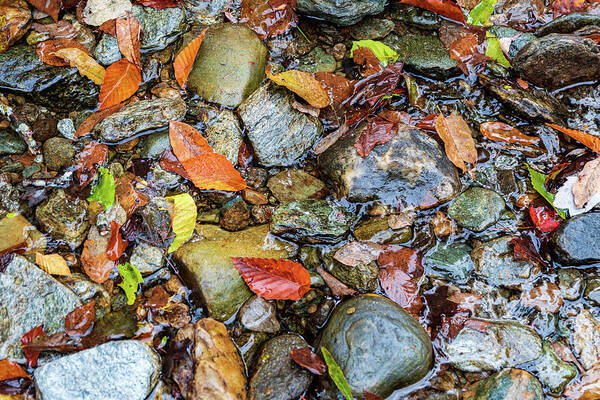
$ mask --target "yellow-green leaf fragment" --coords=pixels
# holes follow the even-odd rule
[[[337,387],[347,400],[352,400],[354,399],[349,385],[341,369],[334,359],[332,355],[325,347],[321,347],[321,349],[325,363],[326,363],[328,368],[328,372],[331,378]]]
[[[101,166],[98,170],[100,174],[100,178],[98,184],[93,188],[91,193],[87,200],[91,202],[95,200],[106,208],[111,207],[114,203],[115,198],[116,184],[113,176],[109,170]]]
[[[488,31],[486,33],[486,37],[487,47],[485,55],[490,58],[494,60],[500,64],[508,68],[511,68],[511,64],[506,58],[501,48],[499,40],[497,37]]]
[[[555,196],[554,194],[548,192],[545,186],[545,182],[548,176],[533,169],[527,164],[525,164],[528,170],[530,176],[530,180],[534,189],[552,206],[560,217],[564,219],[566,218],[566,212],[562,209],[556,208],[553,204]]]
[[[172,229],[176,236],[168,249],[168,253],[174,252],[192,236],[197,218],[197,207],[192,197],[187,193],[167,197],[167,199],[173,201],[174,208],[172,220]]]
[[[490,16],[493,14],[497,0],[482,0],[470,11],[467,17],[467,23],[471,25],[479,26],[483,26],[490,25],[489,20]]]
[[[368,40],[360,40],[358,41],[353,41],[351,52],[351,58],[354,54],[354,51],[361,47],[365,47],[370,49],[378,59],[385,68],[389,62],[393,63],[396,62],[399,56],[395,51],[388,46],[383,43],[378,41]]]
[[[138,285],[143,282],[141,274],[137,269],[137,268],[128,262],[123,265],[118,265],[118,270],[123,282],[117,285],[122,288],[126,294],[127,300],[127,305],[132,305],[135,301],[136,297],[136,293],[138,289]]]

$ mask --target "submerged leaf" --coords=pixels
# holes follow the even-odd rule
[[[116,186],[114,178],[111,172],[107,168],[101,167],[97,169],[100,174],[100,179],[98,183],[92,190],[91,195],[86,199],[90,202],[95,200],[106,208],[110,207],[114,204],[115,196],[115,190]]]
[[[20,365],[14,362],[10,361],[6,359],[2,359],[0,362],[0,382],[7,380],[15,379],[20,378],[26,378],[30,379],[30,377],[23,369]]]
[[[27,361],[27,365],[31,368],[36,367],[40,351],[29,349],[26,345],[31,342],[36,338],[40,336],[47,336],[43,329],[43,325],[39,325],[26,333],[20,339],[23,350]]]
[[[192,197],[187,193],[167,197],[167,199],[173,201],[173,206],[172,229],[176,236],[168,249],[168,253],[171,253],[175,251],[192,236],[197,218],[197,207]]]
[[[377,145],[386,143],[391,140],[396,136],[398,129],[398,124],[393,122],[388,121],[378,116],[368,120],[367,128],[363,130],[358,140],[354,146],[361,157],[367,157],[370,153]]]
[[[346,400],[353,400],[353,396],[349,385],[344,375],[342,370],[336,362],[329,350],[324,347],[321,347],[321,351],[323,355],[324,360],[327,365],[329,374],[331,378],[337,387],[344,396]]]
[[[554,206],[554,194],[548,192],[545,186],[545,182],[548,176],[533,169],[527,164],[526,165],[530,175],[530,179],[533,187],[557,212],[563,219],[567,217],[564,211]]]
[[[59,17],[59,14],[62,8],[63,0],[28,0],[29,3],[38,10],[51,16],[54,21],[57,22]]]
[[[95,84],[100,85],[103,83],[105,74],[105,69],[99,64],[89,55],[85,52],[77,48],[65,48],[55,51],[53,54],[66,60],[69,62],[70,66],[77,68],[80,74],[87,77],[92,80]]]
[[[70,276],[71,272],[66,262],[63,257],[58,254],[47,254],[47,255],[36,252],[36,264],[43,270],[49,274],[53,275],[66,276]]]
[[[99,110],[108,108],[118,104],[130,98],[138,89],[141,83],[142,77],[139,68],[124,58],[107,67],[103,83],[99,95]]]
[[[121,225],[115,221],[110,221],[111,231],[111,235],[107,247],[107,254],[109,259],[116,262],[127,248],[128,242],[124,240],[121,234],[120,229]]]
[[[243,23],[255,32],[264,40],[264,39],[285,33],[297,24],[298,18],[294,10],[296,4],[296,0],[242,0],[241,5],[239,23]]]
[[[130,305],[134,304],[136,297],[136,293],[138,289],[138,285],[143,282],[143,278],[137,268],[128,262],[122,265],[118,265],[118,270],[123,282],[117,285],[123,289],[127,297],[127,304]]]
[[[65,318],[65,328],[68,335],[73,338],[77,338],[87,334],[94,323],[96,314],[95,309],[95,300],[92,301],[73,310]]]
[[[81,151],[76,171],[76,175],[80,183],[80,187],[84,188],[92,181],[96,175],[96,168],[107,160],[108,154],[108,147],[104,144],[95,142],[91,142]]]
[[[69,62],[63,58],[53,54],[60,49],[73,48],[79,49],[88,55],[90,55],[89,50],[80,43],[74,40],[67,39],[61,38],[63,39],[54,39],[45,41],[37,44],[36,48],[36,52],[44,63],[49,65],[62,67],[63,66],[69,66]]]
[[[452,115],[445,117],[441,114],[436,117],[435,125],[436,131],[444,143],[445,151],[448,157],[453,164],[462,170],[467,171],[465,162],[475,164],[477,160],[477,153],[470,129],[466,121],[457,115]]]
[[[467,17],[467,23],[472,25],[479,26],[484,26],[489,24],[489,17],[493,14],[495,6],[496,6],[497,0],[481,0],[469,13]]]
[[[526,145],[532,145],[539,142],[541,138],[526,135],[516,128],[502,122],[497,121],[493,122],[485,122],[480,125],[480,133],[487,138],[491,140],[507,142],[508,143],[514,143]]]
[[[583,144],[595,152],[600,154],[600,138],[596,136],[577,130],[562,127],[558,125],[550,123],[546,123],[546,125],[555,129],[561,132]]]
[[[360,48],[369,48],[385,68],[389,63],[394,63],[398,60],[399,56],[395,51],[388,46],[383,43],[383,42],[371,40],[361,40],[357,41],[353,41],[351,52],[351,57],[354,57],[354,53]]]
[[[188,77],[192,69],[198,52],[208,28],[206,28],[181,51],[176,57],[173,63],[174,72],[176,80],[181,88],[185,89]]]
[[[268,65],[265,71],[269,79],[276,83],[276,84],[287,88],[298,95],[305,100],[312,106],[316,108],[322,108],[327,107],[330,103],[329,96],[323,87],[310,73],[297,70],[288,70],[274,75],[272,74],[270,65]]]
[[[310,371],[312,373],[318,375],[323,375],[327,371],[327,367],[321,358],[316,354],[309,348],[305,347],[306,348],[292,349],[291,352],[291,357],[294,362]]]

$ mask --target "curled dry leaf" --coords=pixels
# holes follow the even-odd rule
[[[287,88],[298,95],[305,100],[312,106],[316,108],[322,108],[327,107],[330,103],[329,97],[326,91],[316,79],[309,73],[297,70],[289,70],[273,75],[271,72],[271,66],[267,64],[266,73],[269,79],[279,85]]]
[[[115,31],[118,43],[119,50],[127,60],[141,69],[140,46],[140,35],[141,25],[138,19],[132,16],[130,11],[128,11],[125,19],[119,18],[115,19]]]
[[[354,267],[363,264],[367,264],[378,259],[381,252],[385,250],[386,246],[380,244],[369,242],[360,242],[354,241],[346,244],[336,251],[333,258],[338,261],[346,265]]]
[[[380,72],[383,68],[379,60],[372,50],[366,47],[360,47],[353,52],[353,59],[355,63],[362,67],[360,69],[363,76],[368,76]]]
[[[62,8],[63,0],[28,0],[29,3],[38,10],[51,16],[54,21],[57,22],[59,17],[59,14]]]
[[[244,24],[258,34],[263,40],[286,32],[297,24],[298,18],[294,10],[296,6],[296,0],[242,0],[241,4],[240,17],[239,23]]]
[[[463,118],[457,115],[452,115],[445,117],[440,114],[436,119],[435,125],[436,131],[443,141],[445,146],[445,152],[452,163],[463,171],[468,171],[465,162],[475,164],[477,160],[477,153],[469,126]]]
[[[399,4],[407,4],[419,7],[431,11],[458,23],[466,25],[464,15],[460,7],[454,2],[450,0],[400,0]]]
[[[86,187],[95,177],[97,168],[107,160],[108,154],[108,147],[104,144],[95,142],[91,142],[81,151],[76,171],[76,175],[82,188]]]
[[[319,266],[316,267],[317,272],[323,279],[335,297],[341,297],[353,295],[357,293],[357,291],[350,288],[346,285],[330,274]]]
[[[137,67],[125,58],[123,58],[107,67],[104,80],[101,87],[99,95],[99,110],[106,109],[118,104],[128,99],[137,91],[142,80],[141,72]]]
[[[76,67],[81,75],[85,76],[92,80],[95,84],[100,85],[103,83],[105,74],[105,69],[99,64],[87,53],[77,48],[64,48],[56,51],[52,54],[68,61],[71,67]]]
[[[85,135],[89,133],[93,130],[96,125],[104,119],[120,110],[126,103],[122,102],[111,107],[101,110],[95,112],[90,115],[76,130],[75,137],[80,137]]]
[[[327,367],[323,360],[309,348],[305,347],[306,348],[292,349],[290,353],[291,357],[294,362],[310,371],[312,373],[318,375],[322,375],[327,371]]]
[[[43,270],[48,273],[52,275],[66,276],[70,276],[71,272],[66,262],[63,257],[58,254],[50,254],[46,255],[36,252],[36,264]]]
[[[593,196],[600,192],[600,157],[586,163],[581,171],[577,176],[577,180],[573,185],[572,191],[576,208],[584,208]]]
[[[497,121],[495,122],[485,122],[480,125],[480,131],[482,135],[491,140],[526,145],[533,145],[539,142],[541,138],[526,135],[516,128],[512,127],[512,126],[502,122]]]
[[[583,144],[595,152],[600,154],[600,138],[590,134],[577,130],[562,127],[558,125],[550,123],[546,123],[546,125],[555,129],[561,132]]]
[[[68,39],[52,39],[37,44],[36,48],[36,52],[40,57],[43,62],[49,65],[61,67],[64,66],[69,66],[69,61],[55,54],[59,49],[74,48],[78,49],[89,55],[90,55],[89,51],[80,43],[76,41]]]
[[[173,63],[173,66],[176,79],[181,88],[185,89],[188,77],[192,68],[208,27],[201,32],[201,34],[191,41],[176,57]]]
[[[94,323],[96,314],[95,309],[95,300],[92,301],[73,310],[65,318],[65,326],[67,334],[72,338],[76,338],[87,335],[91,329]]]
[[[5,359],[0,360],[0,382],[7,380],[15,379],[20,378],[25,378],[30,379],[30,377],[23,369],[20,365],[14,362]]]
[[[261,297],[268,300],[300,300],[310,289],[310,277],[309,273],[301,264],[289,260],[245,257],[232,257],[232,261],[242,277],[251,290],[256,294]]]

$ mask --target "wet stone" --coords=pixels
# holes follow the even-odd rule
[[[535,32],[538,37],[545,36],[552,33],[572,33],[581,28],[588,26],[596,26],[600,27],[600,16],[598,15],[582,13],[572,13],[567,15],[563,15],[542,26]]]
[[[220,220],[220,226],[224,229],[228,231],[238,231],[248,226],[250,221],[250,213],[244,201],[240,201],[226,211],[225,211]]]
[[[159,159],[162,153],[167,150],[171,150],[169,135],[168,131],[163,131],[155,132],[149,135],[144,138],[143,146],[140,154],[141,158]]]
[[[317,178],[301,170],[295,169],[291,169],[280,172],[268,179],[267,186],[272,194],[276,197],[278,201],[283,202],[298,200],[306,200],[314,197],[326,189],[324,183]]]
[[[573,301],[578,299],[581,295],[583,286],[583,279],[581,273],[576,269],[559,269],[557,273],[558,279],[558,283],[561,293],[561,294],[564,299]]]
[[[183,0],[183,5],[186,11],[187,20],[191,22],[195,22],[203,24],[212,24],[218,21],[222,14],[231,6],[231,2],[228,0]]]
[[[142,226],[146,241],[160,247],[165,247],[167,242],[169,242],[170,229],[173,212],[173,203],[163,197],[155,196],[143,207],[135,212],[142,218]]]
[[[163,254],[160,248],[143,243],[138,243],[133,250],[130,259],[130,263],[138,269],[142,275],[147,275],[155,272],[164,266]]]
[[[94,131],[101,140],[113,143],[132,138],[138,134],[151,129],[155,129],[168,126],[170,120],[179,120],[185,115],[186,109],[186,105],[181,99],[159,98],[160,99],[142,100],[126,106],[116,113],[106,118],[95,127]]]
[[[366,294],[347,300],[337,306],[323,331],[320,345],[328,349],[341,368],[355,396],[361,396],[364,389],[384,398],[394,390],[409,385],[422,379],[429,371],[433,362],[432,347],[429,337],[416,320],[397,304],[382,296],[371,294]]]
[[[375,200],[395,206],[401,204],[405,209],[426,208],[435,206],[454,198],[461,189],[456,168],[449,161],[436,141],[432,139],[422,131],[403,124],[398,124],[398,133],[391,141],[375,147],[368,157],[363,158],[358,155],[354,146],[366,126],[364,123],[346,138],[339,141],[322,154],[319,160],[320,169],[329,180],[330,187],[338,198],[346,197],[350,202],[365,202]]]
[[[573,332],[572,336],[573,346],[578,357],[585,370],[592,368],[597,362],[600,355],[600,324],[596,318],[591,313],[589,309],[584,309],[576,315],[572,328]]]
[[[0,155],[21,154],[27,150],[27,145],[23,140],[17,133],[12,130],[6,129],[0,129]]]
[[[594,305],[600,305],[600,275],[596,274],[586,276],[585,281],[585,286],[584,297]]]
[[[262,298],[257,296],[254,296],[247,300],[240,310],[239,315],[239,320],[246,329],[257,332],[274,333],[280,331],[280,324],[277,318],[275,307],[273,304]]]
[[[64,329],[64,316],[81,305],[79,298],[72,291],[35,265],[20,256],[16,255],[0,275],[0,359],[8,359],[22,362],[26,360],[22,351],[20,339],[27,332],[40,325],[44,325],[44,330],[48,335]]]
[[[463,227],[476,232],[480,232],[488,228],[497,222],[506,209],[506,205],[502,197],[494,191],[480,187],[471,187],[457,197],[453,203],[448,208],[448,216],[454,220]]]
[[[524,370],[510,368],[512,369],[505,369],[492,375],[486,379],[477,383],[468,389],[463,398],[466,400],[508,400],[517,399],[540,400],[544,400],[544,394],[540,382],[532,375]]]
[[[425,9],[409,5],[401,4],[394,4],[392,7],[392,11],[391,16],[394,20],[398,20],[408,25],[411,25],[426,30],[438,30],[441,24],[441,19],[439,15],[431,11],[425,10]]]
[[[532,41],[536,39],[536,37],[534,34],[527,32],[521,32],[509,27],[503,26],[493,26],[488,30],[493,34],[500,40],[504,39],[508,40],[509,39],[511,40],[510,45],[508,52],[509,59],[514,58],[521,49],[527,44]]]
[[[552,282],[543,282],[532,289],[521,293],[520,302],[522,306],[534,308],[543,313],[555,313],[559,311],[564,302],[560,292],[560,290],[556,284]]]
[[[367,17],[357,24],[350,27],[350,35],[357,40],[371,40],[383,38],[393,30],[395,26],[394,22],[388,19],[373,17]]]
[[[240,105],[238,111],[248,133],[248,137],[251,143],[260,163],[265,166],[285,166],[293,164],[308,152],[322,132],[322,127],[319,119],[294,109],[292,105],[295,99],[294,94],[288,90],[272,83],[268,83],[262,86]]]
[[[48,169],[55,171],[59,170],[70,165],[74,162],[75,149],[70,140],[58,137],[54,137],[45,141],[42,147],[45,161]]]
[[[597,245],[600,240],[600,213],[591,212],[574,217],[562,222],[560,226],[555,232],[552,237],[553,249],[559,261],[566,265],[571,265],[588,264],[600,261],[600,247]]]
[[[354,24],[360,21],[364,16],[377,14],[383,11],[386,3],[386,0],[297,0],[297,7],[299,13],[314,17],[321,18],[339,25],[346,26]]]
[[[293,238],[305,243],[334,243],[339,242],[348,231],[354,219],[354,215],[341,206],[333,202],[326,200],[304,200],[283,203],[274,211],[270,228],[274,234],[287,238]]]
[[[0,36],[2,40],[0,43],[0,53],[6,51],[12,44],[16,43],[19,39],[25,35],[29,28],[32,16],[26,0],[1,0],[0,5],[3,11],[3,18],[0,22]]]
[[[140,341],[128,340],[111,342],[73,354],[65,356],[44,365],[35,370],[34,380],[39,398],[46,400],[63,400],[72,399],[91,400],[95,399],[116,400],[128,399],[133,400],[142,400],[146,398],[158,381],[161,366],[159,356],[146,344]]]
[[[411,240],[413,236],[412,228],[406,227],[399,229],[391,229],[389,226],[389,217],[379,218],[378,216],[359,223],[353,231],[354,236],[359,240],[372,242],[382,244],[398,244],[407,242]]]
[[[551,343],[545,340],[543,343],[542,354],[533,364],[532,371],[544,385],[548,386],[553,393],[560,393],[566,386],[577,374],[577,369],[573,364],[563,361],[553,351]]]
[[[311,52],[300,58],[298,68],[298,70],[310,73],[323,72],[334,72],[336,68],[336,62],[335,58],[331,55],[327,53],[320,47],[315,47]]]
[[[233,165],[237,165],[238,156],[239,150],[243,140],[243,134],[238,121],[233,112],[229,110],[220,110],[214,109],[206,123],[204,134],[207,140],[213,149],[213,151],[226,157]]]
[[[294,400],[300,397],[308,388],[312,380],[312,374],[295,363],[291,358],[290,354],[291,350],[308,347],[308,343],[298,335],[286,334],[274,338],[266,342],[259,355],[250,380],[249,397],[254,400]]]
[[[472,249],[467,245],[463,243],[438,243],[435,247],[425,254],[424,258],[424,262],[426,273],[442,278],[454,283],[464,284],[470,279],[473,272],[474,266],[470,254]]]
[[[378,281],[379,269],[376,263],[372,262],[367,264],[361,263],[355,266],[346,265],[334,259],[333,257],[337,249],[334,250],[322,255],[323,263],[328,271],[335,277],[347,285],[358,290],[371,292],[376,290],[378,286]]]
[[[103,34],[96,47],[94,50],[94,57],[101,65],[107,66],[121,59],[122,56],[118,47],[118,43],[116,37],[108,34]]]

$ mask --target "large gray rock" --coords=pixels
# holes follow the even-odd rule
[[[297,0],[297,8],[300,13],[313,17],[322,18],[340,25],[345,26],[354,24],[360,21],[364,16],[381,13],[384,9],[387,0]]]
[[[571,33],[581,28],[592,25],[600,27],[600,15],[581,13],[570,13],[572,14],[563,15],[538,28],[535,34],[540,37],[553,33]]]
[[[108,142],[118,142],[132,137],[147,130],[161,128],[169,125],[169,120],[179,120],[185,115],[186,109],[186,104],[181,99],[159,98],[158,99],[142,100],[135,102],[124,107],[119,111],[102,120],[93,130],[101,140]]]
[[[329,179],[332,191],[340,198],[345,197],[352,202],[363,202],[375,200],[395,206],[401,204],[405,209],[426,208],[432,207],[448,201],[457,195],[461,187],[457,171],[445,155],[437,142],[421,131],[404,124],[398,124],[398,133],[391,141],[375,147],[367,157],[363,158],[358,155],[354,145],[367,126],[363,124],[347,137],[337,142],[321,155],[319,162],[320,168]]]
[[[213,110],[206,114],[208,118],[205,122],[205,129],[204,134],[213,151],[224,156],[235,165],[237,165],[239,150],[243,140],[243,134],[236,116],[231,110],[219,110],[210,108]]]
[[[514,69],[529,82],[551,89],[556,89],[580,82],[597,80],[600,76],[600,51],[593,40],[574,35],[557,34],[553,33],[531,42],[524,46],[512,61]]]
[[[337,306],[323,331],[320,345],[328,349],[341,368],[352,389],[354,395],[361,399],[364,389],[385,398],[394,390],[417,382],[427,374],[433,364],[432,346],[429,338],[421,325],[401,307],[387,298],[373,294],[367,294],[350,299]]]
[[[200,96],[207,101],[213,102],[228,107],[236,107],[259,87],[265,76],[265,69],[267,58],[267,49],[258,36],[248,28],[238,24],[223,23],[210,26],[206,33],[186,85],[190,91]],[[187,41],[191,41],[194,37],[189,37]],[[184,36],[184,45],[186,41]]]
[[[106,343],[99,346],[57,359],[38,368],[33,375],[39,400],[99,400],[143,400],[148,396],[157,382],[160,372],[161,365],[159,357],[150,346],[140,341],[132,340],[125,340]]]
[[[64,316],[82,304],[76,294],[38,267],[20,256],[14,256],[14,258],[0,275],[0,359],[10,359],[20,362],[24,362],[24,355],[22,351],[20,339],[25,333],[42,324],[46,333],[51,334],[64,329]]]
[[[313,145],[322,132],[322,127],[319,119],[294,109],[292,105],[295,99],[294,94],[285,88],[269,82],[257,90],[247,99],[242,103],[238,109],[239,114],[248,132],[248,137],[261,164],[265,166],[285,166],[293,164],[301,158]]]
[[[597,244],[600,243],[600,213],[588,213],[574,217],[563,222],[552,237],[553,249],[558,257],[559,261],[565,264],[588,264],[600,261],[600,246]]]

